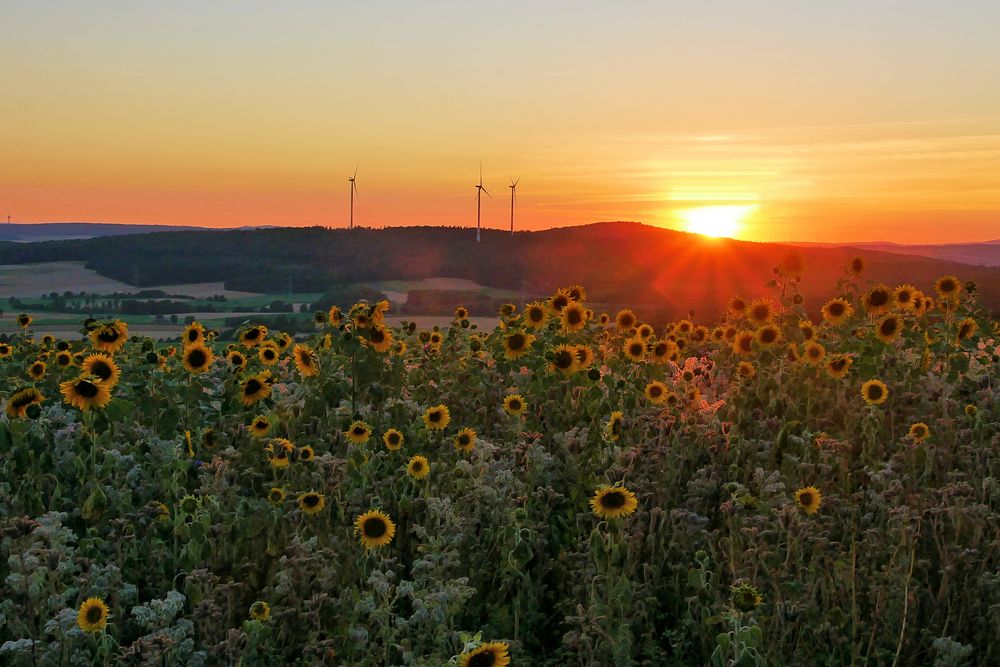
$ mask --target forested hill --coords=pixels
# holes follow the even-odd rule
[[[938,276],[950,273],[977,283],[984,301],[993,309],[1000,309],[1000,268],[979,267],[922,257],[847,248],[793,248],[783,245],[712,239],[635,223],[614,222],[514,234],[485,229],[481,244],[469,228],[419,227],[364,229],[287,228],[223,231],[186,231],[32,243],[0,243],[0,264],[81,260],[101,274],[141,286],[222,281],[231,289],[266,292],[289,288],[298,291],[325,291],[330,285],[374,281],[450,277],[470,279],[484,285],[541,294],[571,283],[585,284],[593,301],[617,304],[652,304],[678,311],[691,308],[708,317],[733,294],[761,295],[775,265],[790,252],[798,252],[808,266],[801,287],[812,302],[829,296],[847,261],[859,253],[868,260],[867,277],[893,285],[907,281],[927,291]]]

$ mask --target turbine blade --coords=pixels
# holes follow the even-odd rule
[[[485,192],[485,195],[486,193],[488,197],[492,199],[492,196],[487,189],[483,188],[482,187],[482,192]]]
[[[356,167],[354,173],[353,177],[352,175],[352,180],[356,177],[358,170],[359,165],[356,162]]]

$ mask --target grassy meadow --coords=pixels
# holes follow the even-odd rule
[[[0,663],[12,665],[581,665],[1000,665],[1000,336],[972,284],[947,275],[930,284],[887,286],[869,280],[861,258],[849,263],[821,312],[804,309],[795,259],[778,265],[768,298],[732,299],[722,320],[645,325],[642,310],[592,311],[582,286],[569,287],[534,303],[504,305],[489,328],[460,305],[439,327],[392,317],[390,302],[369,303],[314,313],[315,333],[297,338],[252,323],[227,342],[210,325],[175,326],[169,345],[138,334],[123,320],[97,320],[73,335],[43,335],[27,315],[0,348],[0,583]]]

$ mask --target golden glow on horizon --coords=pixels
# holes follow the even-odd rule
[[[758,205],[724,205],[720,206],[704,206],[678,210],[678,215],[685,224],[685,231],[717,238],[721,237],[736,238],[742,230],[746,221],[757,209]]]

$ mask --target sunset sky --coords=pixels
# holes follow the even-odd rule
[[[359,164],[355,223],[367,226],[427,224],[475,225],[475,183],[482,163],[485,184],[495,198],[482,205],[485,226],[509,225],[509,178],[519,178],[517,227],[528,229],[631,219],[679,229],[719,218],[749,240],[949,242],[1000,238],[1000,2],[898,0],[621,2],[283,2],[250,0],[201,2],[0,2],[0,215],[18,222],[94,221],[222,226],[347,224],[348,177]]]

